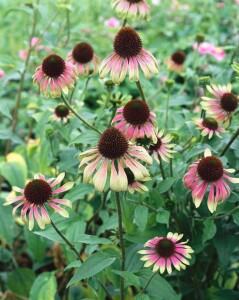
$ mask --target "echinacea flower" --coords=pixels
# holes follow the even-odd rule
[[[80,42],[75,46],[73,50],[68,53],[67,58],[66,60],[77,67],[79,74],[87,76],[90,74],[95,74],[98,70],[100,63],[100,62],[99,58],[95,55],[93,47],[88,43],[84,42]]]
[[[56,98],[60,97],[62,92],[68,95],[68,90],[72,90],[78,78],[77,75],[77,71],[76,67],[72,64],[63,60],[61,57],[55,54],[51,54],[44,59],[41,65],[37,67],[36,72],[33,76],[33,83],[40,87],[40,91],[47,97],[51,96],[52,98]]]
[[[220,133],[224,133],[225,131],[225,129],[221,127],[218,123],[216,119],[209,117],[207,117],[203,119],[198,119],[194,120],[194,125],[195,123],[198,127],[198,129],[202,130],[201,136],[207,136],[208,134],[208,138],[211,139],[214,134],[221,138]]]
[[[236,95],[231,92],[232,87],[230,83],[226,85],[216,85],[212,84],[211,86],[207,85],[207,90],[215,97],[202,97],[202,99],[205,100],[200,103],[205,111],[216,119],[222,122],[225,122],[229,120],[232,113],[237,109],[238,105],[238,99]]]
[[[10,200],[3,204],[8,205],[18,203],[13,210],[13,215],[15,214],[17,209],[21,206],[21,218],[27,222],[27,213],[29,213],[28,217],[29,219],[29,230],[32,230],[34,226],[34,217],[37,222],[40,228],[44,229],[46,224],[50,224],[50,218],[48,212],[46,208],[47,205],[54,209],[59,214],[64,217],[70,217],[67,211],[58,205],[61,204],[71,208],[72,204],[68,199],[64,199],[52,198],[57,194],[67,191],[73,187],[74,182],[70,182],[66,183],[62,186],[54,190],[53,189],[57,184],[61,183],[64,178],[65,173],[60,173],[57,178],[51,178],[47,180],[44,175],[40,174],[36,174],[33,180],[29,181],[26,185],[24,189],[14,186],[13,190],[22,194]]]
[[[105,58],[101,64],[100,69],[99,67],[100,78],[105,78],[110,71],[110,77],[114,83],[118,84],[122,82],[125,78],[127,73],[129,73],[129,81],[139,81],[139,65],[142,70],[145,77],[148,78],[153,74],[158,74],[158,65],[157,61],[152,54],[148,51],[143,49],[141,40],[139,36],[135,30],[129,26],[125,26],[118,32],[114,40],[114,52]]]
[[[128,180],[124,169],[129,168],[133,173],[136,180],[139,180],[145,177],[150,177],[148,170],[139,162],[135,159],[137,158],[149,164],[152,164],[152,159],[143,147],[139,146],[131,145],[123,134],[117,129],[113,127],[107,129],[102,133],[97,146],[80,154],[79,159],[81,160],[80,167],[84,169],[83,176],[84,182],[89,182],[93,176],[93,184],[98,191],[103,191],[108,177],[108,172],[110,175],[110,189],[116,191],[126,191],[128,188]]]
[[[112,0],[112,7],[116,9],[116,11],[121,17],[135,20],[136,18],[149,20],[150,16],[150,8],[146,1],[147,0]]]
[[[183,65],[186,58],[186,55],[184,51],[177,51],[173,53],[172,56],[166,59],[166,65],[170,71],[171,70],[177,72],[182,72],[183,70]]]
[[[67,122],[69,118],[72,114],[68,107],[67,106],[63,104],[60,104],[56,106],[55,109],[51,110],[55,113],[52,115],[52,119],[56,120],[57,121]]]
[[[217,157],[212,155],[210,150],[206,149],[204,153],[204,158],[200,159],[194,163],[189,166],[189,171],[185,175],[183,181],[186,188],[192,190],[192,196],[194,203],[197,209],[199,207],[203,199],[208,187],[209,189],[209,193],[207,201],[208,208],[212,214],[215,211],[218,204],[228,198],[230,194],[230,188],[227,181],[234,183],[239,183],[239,178],[233,178],[228,175],[228,173],[232,173],[236,170],[232,169],[224,169],[222,161]]]
[[[189,241],[181,242],[178,241],[183,238],[183,234],[169,232],[166,237],[156,237],[146,242],[144,246],[150,248],[149,250],[141,250],[137,253],[145,255],[140,259],[146,262],[143,267],[149,267],[154,264],[153,272],[160,270],[161,275],[166,269],[169,274],[173,273],[172,272],[172,264],[179,272],[181,268],[182,269],[186,269],[185,265],[189,265],[187,258],[191,259],[190,253],[194,252],[190,246],[185,244]]]
[[[138,138],[143,138],[145,137],[152,138],[155,143],[157,140],[155,133],[155,127],[157,124],[155,117],[155,113],[151,112],[146,102],[141,100],[135,99],[128,102],[125,106],[121,107],[117,110],[116,115],[112,121],[112,123],[117,123],[113,126],[123,132],[126,138],[130,140],[135,140]]]
[[[134,194],[136,192],[143,193],[148,191],[148,188],[143,183],[151,180],[151,177],[147,176],[148,177],[144,177],[139,180],[135,180],[134,174],[133,173],[129,168],[125,168],[125,172],[128,180],[128,189],[129,193]]]
[[[160,158],[166,162],[169,162],[169,158],[173,158],[172,152],[173,153],[177,152],[171,149],[176,145],[174,144],[170,144],[174,137],[169,134],[165,135],[167,136],[163,136],[164,134],[164,130],[160,130],[156,135],[157,139],[156,143],[150,145],[148,152],[152,155],[153,154],[155,160],[159,163],[160,163]]]
[[[220,61],[224,59],[226,55],[226,53],[222,47],[215,47],[211,52],[210,54],[215,58],[216,58],[216,60]]]

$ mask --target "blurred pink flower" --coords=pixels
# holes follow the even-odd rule
[[[199,44],[195,43],[193,45],[193,49],[196,50],[202,55],[210,54],[211,55],[219,61],[224,59],[226,55],[226,54],[223,48],[221,47],[215,47],[212,43],[206,42],[204,42]]]
[[[5,72],[1,69],[0,70],[0,79],[4,77],[5,76]]]
[[[235,0],[235,3],[238,4],[239,4],[239,0]]]
[[[31,47],[35,47],[36,45],[41,43],[41,39],[37,37],[33,37],[31,40]]]
[[[167,76],[162,76],[160,80],[163,84],[168,78]]]
[[[226,54],[223,48],[221,47],[215,47],[210,54],[213,56],[219,61],[223,60],[225,58]]]
[[[28,51],[26,50],[20,50],[19,53],[19,57],[24,60],[26,60],[28,53]]]
[[[112,17],[113,18],[106,19],[104,23],[105,25],[111,28],[116,28],[120,27],[120,20],[116,18]]]
[[[198,51],[201,55],[211,54],[211,53],[215,47],[213,44],[206,42],[202,42],[204,43],[200,43],[199,45],[196,43],[193,44],[193,49]]]

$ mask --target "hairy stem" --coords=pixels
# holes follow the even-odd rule
[[[125,248],[123,236],[122,217],[122,212],[121,208],[120,197],[119,192],[115,192],[117,209],[118,215],[118,219],[119,235],[121,251],[121,270],[122,272],[125,271]],[[125,299],[124,294],[124,279],[122,276],[120,279],[120,300],[124,300]]]
[[[224,155],[227,151],[236,138],[238,137],[239,133],[239,128],[238,128],[234,135],[233,135],[231,139],[223,150],[220,155],[220,157]]]
[[[140,81],[136,81],[136,84],[139,91],[141,97],[144,102],[146,102],[145,96],[141,85]]]
[[[28,48],[27,55],[24,66],[23,70],[21,73],[19,86],[17,94],[17,98],[13,114],[13,117],[11,131],[14,132],[16,128],[18,120],[18,113],[20,105],[22,92],[25,78],[25,75],[28,67],[31,54],[32,50],[33,50],[34,46],[31,45],[31,41],[35,34],[36,24],[37,24],[38,10],[37,8],[34,8],[34,10],[32,26],[31,34],[30,35],[28,44],[29,44]],[[5,151],[5,155],[7,155],[9,153],[11,146],[11,139],[7,140]],[[37,2],[36,0],[36,5],[38,5],[40,0],[38,0]]]
[[[66,98],[64,94],[62,92],[61,98],[64,103],[75,116],[83,122],[86,126],[95,131],[99,133],[100,135],[101,133],[102,132],[95,127],[90,124],[81,116],[77,113],[69,103]]]
[[[57,227],[53,221],[51,219],[51,224],[52,226],[60,237],[64,240],[71,249],[73,251],[74,251],[80,261],[83,262],[81,258],[79,253],[72,243],[65,237]]]
[[[144,293],[144,292],[147,288],[149,285],[151,281],[157,274],[157,272],[156,272],[152,274],[150,278],[149,278],[147,283],[146,284],[144,288],[142,288],[142,289],[139,294],[139,295]]]

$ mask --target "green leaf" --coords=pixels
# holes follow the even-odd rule
[[[14,220],[12,216],[12,207],[10,206],[5,206],[0,208],[0,238],[5,242],[10,245],[12,244],[14,236]]]
[[[68,287],[73,284],[83,279],[85,279],[91,277],[100,272],[109,266],[114,262],[116,258],[108,257],[110,256],[105,253],[95,253],[90,256],[87,259],[78,269],[71,280],[69,282],[67,286]]]
[[[140,287],[141,285],[140,281],[138,276],[137,276],[131,272],[127,271],[124,271],[112,270],[112,272],[119,275],[125,279],[126,280],[125,282],[127,285],[128,286],[132,285],[136,287]]]
[[[168,228],[169,224],[170,212],[166,210],[160,209],[157,214],[156,219],[157,222],[161,224],[166,224]]]
[[[85,232],[86,224],[84,221],[80,220],[80,221],[73,222],[68,226],[66,231],[66,235],[68,239],[69,240],[73,243],[77,242],[79,240],[79,236]]]
[[[234,221],[238,226],[239,224],[239,212],[236,212],[232,214]]]
[[[158,274],[156,274],[152,279],[146,290],[148,295],[149,295],[151,300],[180,300],[181,296],[177,294],[169,283],[163,277]],[[137,274],[140,278],[141,282],[141,286],[143,287],[145,286],[152,275],[151,271],[147,269],[143,269]]]
[[[176,180],[176,178],[172,177],[170,177],[168,178],[163,181],[159,183],[157,191],[158,190],[161,194],[167,192],[169,190]]]
[[[214,245],[219,257],[220,262],[223,268],[227,267],[230,261],[233,252],[238,245],[238,236],[233,233],[233,231],[230,231],[224,228],[222,225],[218,224],[218,229],[216,235],[213,240]]]
[[[148,214],[148,208],[144,206],[140,205],[136,207],[134,213],[134,218],[133,222],[139,227],[139,229],[141,232],[145,230],[147,224]]]
[[[78,242],[84,243],[87,244],[101,244],[105,245],[112,244],[112,241],[108,239],[104,238],[101,238],[96,236],[84,234],[82,234],[78,236]]]
[[[208,219],[204,221],[204,227],[203,231],[202,240],[203,244],[208,240],[212,239],[216,233],[217,229],[215,224],[213,220],[212,219]]]
[[[65,267],[65,270],[69,270],[68,269],[80,267],[82,265],[81,261],[74,261],[70,263],[70,264]]]
[[[136,296],[135,299],[136,300],[151,300],[149,296],[145,294],[140,294]]]
[[[36,260],[36,261],[41,262],[45,257],[45,252],[48,245],[47,246],[47,241],[42,237],[40,237],[36,235],[30,231],[29,230],[27,226],[25,226],[24,229],[24,236],[25,236],[29,251],[30,250],[31,250],[33,255]]]
[[[33,271],[31,269],[23,268],[19,268],[17,269],[16,269],[9,275],[8,284],[9,289],[13,292],[19,295],[24,296],[28,296],[32,285],[35,279],[35,275]]]
[[[96,131],[91,130],[87,130],[71,140],[70,143],[70,145],[75,144],[81,144],[79,143],[86,144],[96,144],[100,136]]]
[[[70,199],[71,202],[73,203],[78,200],[84,199],[85,196],[90,194],[94,192],[95,192],[94,186],[90,184],[83,183],[79,183],[81,184],[76,185],[72,190],[65,195],[65,198]]]
[[[13,153],[8,154],[6,158],[6,162],[2,162],[0,165],[0,173],[5,179],[9,181],[9,183],[13,186],[19,186],[17,187],[23,188],[25,185],[26,180],[27,176],[27,167],[25,161],[21,155],[17,153],[11,152]]]
[[[57,286],[56,279],[54,273],[55,272],[45,272],[38,276],[34,282],[30,292],[30,296],[29,300],[55,300],[55,295],[57,290]]]

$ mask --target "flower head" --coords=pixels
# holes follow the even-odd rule
[[[37,67],[36,72],[33,76],[33,83],[40,87],[40,91],[47,97],[51,96],[53,98],[57,98],[61,96],[62,91],[67,95],[68,91],[74,88],[74,85],[78,78],[77,75],[77,70],[74,65],[70,63],[65,61],[59,56],[55,54],[51,54],[44,59],[41,65]]]
[[[114,41],[114,52],[104,59],[101,65],[99,70],[100,74],[100,78],[105,78],[110,71],[110,76],[113,82],[117,84],[121,83],[124,79],[128,71],[130,81],[139,81],[139,65],[142,70],[146,78],[149,78],[151,74],[158,74],[158,69],[157,62],[153,55],[148,51],[143,49],[142,43],[140,37],[134,29],[129,26],[122,27],[117,34]]]
[[[164,130],[160,130],[162,131],[159,131],[157,135],[156,134],[157,139],[156,143],[150,145],[149,150],[148,149],[149,154],[153,154],[155,160],[159,163],[160,163],[159,157],[166,162],[170,162],[168,158],[173,158],[172,152],[173,153],[177,152],[171,149],[176,145],[174,144],[170,144],[174,137],[169,134],[165,135],[167,136],[163,136],[164,134]]]
[[[218,137],[222,137],[220,136],[220,132],[224,133],[225,131],[225,129],[221,127],[218,123],[216,119],[209,117],[207,117],[203,119],[198,119],[194,120],[194,122],[198,127],[198,129],[202,130],[201,136],[207,136],[208,134],[208,137],[210,140],[215,133]]]
[[[232,113],[237,109],[238,105],[238,99],[236,95],[231,92],[231,85],[230,83],[227,85],[215,85],[207,86],[207,90],[216,98],[210,97],[202,97],[203,101],[201,103],[202,107],[211,115],[218,120],[222,122],[227,121],[229,120]]]
[[[135,180],[134,174],[133,173],[129,168],[125,168],[125,172],[128,180],[128,189],[129,193],[134,194],[136,192],[143,193],[148,191],[148,189],[143,183],[147,181],[149,181],[152,179],[149,176],[142,178],[139,180]]]
[[[166,237],[156,237],[146,242],[144,246],[150,248],[149,250],[141,250],[137,252],[145,255],[140,259],[146,262],[143,267],[148,267],[154,264],[153,272],[160,270],[161,275],[166,269],[169,274],[173,273],[172,272],[172,264],[179,272],[181,267],[183,270],[187,267],[184,265],[189,265],[187,258],[191,259],[190,253],[194,252],[190,246],[186,245],[187,241],[185,242],[178,242],[184,236],[181,234],[169,232]]]
[[[77,67],[79,74],[85,75],[87,76],[90,74],[95,74],[98,70],[98,69],[100,62],[99,58],[94,54],[94,50],[92,46],[88,43],[84,42],[81,42],[76,45],[72,51],[68,53],[67,57],[67,61]]]
[[[239,178],[232,178],[227,174],[236,171],[233,169],[224,169],[222,161],[217,157],[212,155],[210,150],[206,149],[204,153],[204,158],[200,159],[194,163],[189,166],[189,171],[185,175],[183,180],[185,187],[192,190],[192,196],[195,206],[199,207],[203,199],[208,187],[209,189],[209,195],[207,201],[208,207],[211,213],[215,211],[218,204],[228,198],[230,194],[230,188],[227,182],[229,181],[233,183],[239,183]]]
[[[54,120],[59,121],[67,122],[67,121],[72,114],[68,107],[67,106],[63,104],[60,104],[56,106],[54,110],[51,110],[55,112],[54,113],[52,117]]]
[[[34,226],[34,217],[37,222],[40,228],[44,229],[46,224],[50,224],[50,218],[46,208],[47,205],[53,208],[57,212],[64,217],[68,217],[69,215],[67,211],[58,205],[61,204],[70,207],[72,206],[70,200],[64,199],[52,198],[57,194],[64,192],[72,188],[75,182],[70,182],[66,183],[62,186],[54,190],[52,189],[64,179],[65,173],[60,173],[57,178],[51,178],[48,180],[46,180],[44,175],[40,174],[35,175],[34,179],[27,183],[24,189],[21,189],[17,187],[13,187],[13,190],[20,193],[21,195],[14,198],[10,199],[3,205],[8,205],[18,203],[13,210],[13,214],[15,214],[17,209],[21,206],[21,218],[27,222],[27,213],[29,213],[28,217],[29,219],[29,230],[32,230]]]
[[[135,159],[137,158],[149,164],[153,161],[144,148],[139,146],[130,145],[124,134],[117,129],[112,127],[105,130],[101,136],[96,147],[80,154],[78,159],[82,159],[79,167],[84,169],[83,178],[85,182],[89,182],[92,176],[95,187],[98,191],[103,191],[108,177],[108,170],[110,174],[110,188],[115,191],[126,191],[128,187],[128,180],[124,169],[127,167],[132,171],[136,180],[139,180],[145,177],[149,177],[149,173],[145,167]]]
[[[172,56],[166,59],[166,64],[169,69],[174,71],[177,72],[182,72],[183,70],[183,65],[186,58],[186,55],[184,51],[177,51],[173,53]]]
[[[121,17],[126,18],[132,19],[134,20],[138,18],[139,19],[144,18],[148,20],[149,20],[150,16],[150,8],[146,1],[147,0],[112,0],[112,7],[116,9],[116,11]]]
[[[114,123],[116,123],[115,127],[124,133],[125,137],[130,140],[134,140],[138,138],[143,138],[145,137],[152,138],[156,143],[157,139],[155,133],[155,127],[157,124],[155,117],[155,113],[151,112],[148,106],[145,101],[135,99],[128,102],[125,106],[121,107],[117,110],[116,115],[112,121]]]

